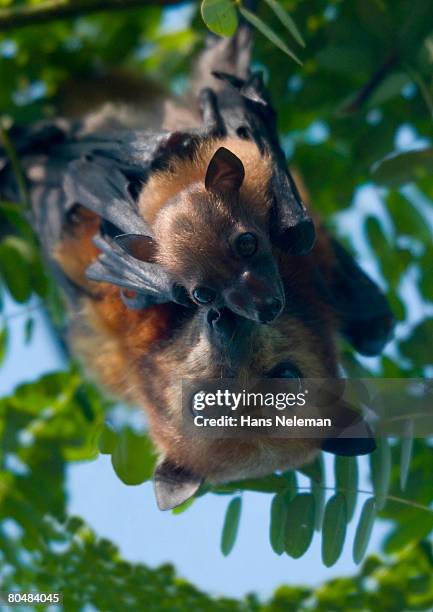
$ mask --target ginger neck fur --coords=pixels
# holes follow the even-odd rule
[[[195,183],[204,183],[207,167],[213,155],[219,147],[224,146],[240,158],[245,168],[245,179],[241,189],[241,194],[251,207],[252,213],[255,209],[259,214],[263,214],[270,207],[269,184],[272,173],[272,165],[270,157],[261,155],[256,145],[250,141],[233,138],[223,138],[203,142],[196,150],[192,159],[176,159],[172,161],[168,169],[154,172],[140,193],[138,204],[142,216],[148,223],[153,224],[158,213],[169,200]]]

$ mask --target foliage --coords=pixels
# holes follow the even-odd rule
[[[214,488],[203,487],[199,494],[227,495],[229,500],[221,548],[227,555],[235,544],[243,489],[271,494],[270,541],[275,553],[298,557],[308,549],[314,530],[321,531],[323,561],[329,566],[338,559],[355,506],[365,501],[353,545],[354,561],[362,562],[375,518],[389,520],[390,529],[384,544],[384,558],[367,558],[354,578],[335,579],[316,589],[282,586],[269,602],[212,599],[176,577],[171,568],[151,569],[126,563],[111,543],[99,540],[80,520],[68,517],[64,491],[65,465],[71,461],[96,457],[98,436],[101,451],[110,454],[117,476],[130,485],[145,481],[150,475],[155,460],[147,437],[131,430],[114,430],[102,425],[109,405],[74,365],[68,370],[19,387],[12,397],[0,401],[0,532],[2,561],[10,570],[1,574],[3,588],[60,588],[78,610],[83,601],[92,601],[98,609],[110,609],[113,594],[103,578],[109,571],[113,585],[124,584],[123,593],[132,593],[135,600],[118,600],[122,609],[162,609],[261,610],[424,610],[433,608],[432,550],[427,542],[433,530],[432,448],[428,440],[383,441],[371,459],[372,484],[362,501],[357,480],[357,460],[336,459],[334,481],[327,482],[321,460],[303,470],[309,486],[300,486],[299,473],[291,472]],[[428,376],[433,364],[432,200],[433,194],[431,127],[433,112],[433,4],[427,0],[359,0],[269,1],[259,4],[258,19],[289,48],[282,28],[290,32],[290,41],[307,44],[299,53],[303,66],[288,61],[269,36],[256,36],[255,63],[265,71],[277,109],[284,148],[293,165],[301,169],[316,210],[354,250],[358,249],[387,291],[398,320],[396,338],[373,372],[389,378]],[[173,27],[180,14],[154,5],[114,13],[104,12],[12,30],[0,36],[0,112],[4,126],[51,116],[61,107],[69,77],[87,77],[118,67],[143,71],[176,92],[186,87],[192,59],[201,46],[206,31],[199,14]],[[33,298],[48,303],[57,320],[61,321],[58,297],[41,261],[34,236],[16,203],[0,202],[0,362],[8,353],[8,326],[1,298],[7,291],[21,305]],[[354,377],[373,375],[370,365],[344,347],[344,367]],[[230,28],[236,27],[239,5],[216,1],[203,3],[202,11],[209,26],[209,6],[226,6]],[[31,337],[31,315],[26,332]],[[15,526],[15,541],[8,531]]]

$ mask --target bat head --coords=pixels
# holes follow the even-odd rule
[[[253,206],[240,192],[246,174],[241,159],[223,146],[215,152],[208,165],[203,181],[189,186],[164,206],[157,216],[154,228],[157,245],[155,260],[169,272],[178,284],[184,287],[190,298],[197,306],[219,310],[227,308],[234,313],[258,323],[271,323],[284,309],[284,293],[281,279],[272,251],[268,228],[267,211]]]

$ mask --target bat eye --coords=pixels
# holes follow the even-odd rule
[[[235,245],[238,253],[243,257],[251,257],[256,252],[257,248],[257,238],[252,232],[246,232],[241,234],[237,237]]]
[[[214,300],[216,296],[216,292],[212,289],[205,287],[196,287],[192,293],[194,300],[201,305],[205,305],[210,304]]]
[[[278,378],[295,379],[299,379],[303,377],[301,372],[293,363],[289,362],[281,362],[272,369],[267,375],[270,378]]]

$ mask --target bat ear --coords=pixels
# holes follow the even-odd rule
[[[363,455],[371,453],[376,449],[376,445],[373,432],[369,425],[359,413],[343,405],[337,415],[336,422],[337,428],[334,437],[326,439],[322,442],[321,447],[323,451],[342,456],[352,456]]]
[[[181,466],[177,466],[168,459],[165,459],[157,465],[154,474],[154,485],[157,504],[160,510],[168,510],[177,507],[195,494],[204,479],[191,471]]]
[[[340,321],[340,331],[358,352],[371,356],[380,353],[385,345],[391,339],[394,326],[394,318],[386,298],[378,286],[365,274],[352,257],[337,241],[333,240],[334,261],[331,265],[328,287],[330,301]]]
[[[114,238],[115,242],[127,253],[134,258],[144,262],[153,262],[156,254],[156,243],[151,237],[139,234],[121,234]]]
[[[220,193],[221,192],[235,192],[239,191],[245,176],[245,171],[242,161],[234,154],[226,148],[222,147],[216,151],[208,165],[205,178],[205,186],[208,191]]]

